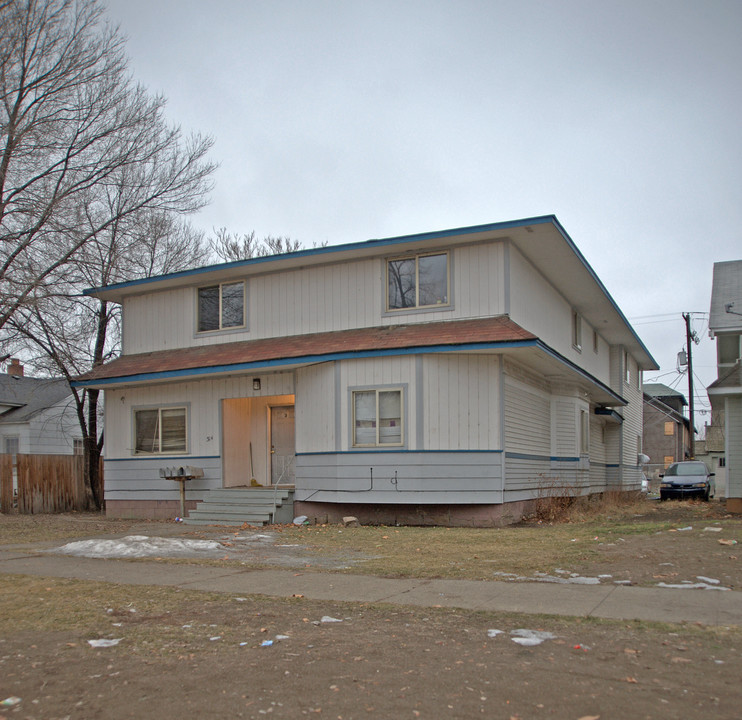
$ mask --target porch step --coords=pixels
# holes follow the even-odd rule
[[[216,525],[239,526],[246,524],[260,527],[270,523],[273,510],[274,496],[276,504],[274,523],[289,523],[293,518],[293,489],[275,489],[266,487],[264,488],[223,488],[209,491],[204,500],[184,518],[184,523],[194,525]]]

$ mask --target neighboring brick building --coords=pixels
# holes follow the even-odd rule
[[[643,387],[644,402],[643,453],[650,457],[649,473],[654,474],[660,472],[674,462],[683,461],[689,457],[690,449],[690,422],[683,414],[683,409],[687,404],[686,398],[679,392],[663,384],[657,383],[645,383]]]

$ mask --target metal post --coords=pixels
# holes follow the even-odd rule
[[[686,326],[687,357],[688,363],[689,412],[690,428],[689,449],[690,459],[695,459],[694,401],[692,355],[692,341],[693,341],[690,323],[690,313],[683,313],[682,317],[684,318]]]

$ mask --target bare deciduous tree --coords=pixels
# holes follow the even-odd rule
[[[209,178],[214,166],[205,160],[212,140],[196,136],[184,140],[178,127],[169,127],[163,119],[164,97],[151,95],[130,80],[121,35],[102,21],[103,9],[96,0],[7,0],[0,4],[0,328],[31,298],[38,299],[65,274],[67,264],[83,246],[121,221],[148,209],[188,214],[203,206],[211,187]]]
[[[209,247],[214,257],[219,260],[226,262],[230,262],[293,252],[303,249],[301,242],[282,236],[268,236],[258,239],[254,230],[240,235],[229,233],[226,228],[222,227],[215,231],[215,236],[208,241]]]
[[[42,355],[35,364],[69,379],[106,361],[119,348],[118,308],[80,295],[81,289],[169,272],[204,263],[207,255],[203,239],[179,217],[196,211],[207,203],[214,165],[205,159],[213,141],[197,136],[183,138],[179,128],[170,126],[164,118],[164,97],[151,95],[130,80],[121,35],[104,23],[98,0],[0,0],[0,237],[0,328],[7,343],[30,342]],[[86,457],[86,482],[91,506],[100,506],[102,500],[92,495],[103,439],[98,430],[98,390],[74,390]]]

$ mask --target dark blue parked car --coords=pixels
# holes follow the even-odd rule
[[[707,501],[715,495],[715,483],[713,479],[715,474],[710,472],[705,463],[700,461],[685,461],[672,464],[667,469],[664,474],[660,474],[661,481],[660,490],[660,500],[665,500],[671,498],[682,498],[696,497]]]

